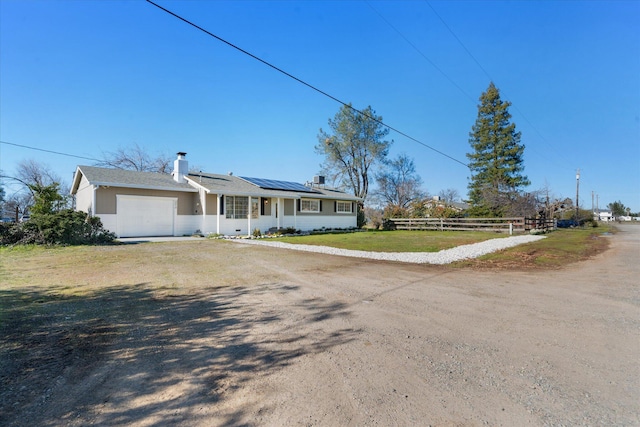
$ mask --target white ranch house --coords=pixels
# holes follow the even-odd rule
[[[259,229],[263,234],[269,230],[289,227],[304,231],[317,229],[350,228],[357,226],[357,203],[362,199],[338,190],[325,188],[320,178],[315,185],[307,185],[286,181],[280,181],[207,173],[189,173],[186,153],[178,153],[172,174],[133,171],[89,166],[78,166],[74,178],[71,192],[76,198],[76,209],[100,218],[105,228],[113,232],[119,237],[174,236],[190,235],[196,233],[230,235],[251,235],[254,229]]]

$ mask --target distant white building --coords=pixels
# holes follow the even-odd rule
[[[598,212],[594,212],[594,218],[597,220],[607,222],[615,220],[611,212],[607,211],[602,211]]]
[[[634,217],[626,215],[627,216],[623,215],[615,217],[612,212],[606,211],[602,211],[598,212],[594,212],[594,219],[605,222],[616,221],[640,221],[640,217]]]

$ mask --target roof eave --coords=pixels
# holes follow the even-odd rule
[[[131,188],[149,190],[175,191],[180,192],[189,192],[193,193],[199,191],[195,188],[179,187],[175,187],[155,185],[126,184],[121,183],[107,182],[95,182],[89,181],[90,184],[96,186],[108,187]]]
[[[198,188],[202,189],[207,193],[211,193],[211,189],[210,189],[203,185],[197,182],[188,176],[183,177],[188,181],[189,184],[197,187]]]
[[[83,174],[79,166],[78,166],[75,171],[73,180],[72,185],[70,190],[70,194],[73,195],[76,193],[80,183],[81,177]]]

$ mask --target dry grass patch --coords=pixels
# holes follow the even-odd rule
[[[455,263],[455,267],[469,267],[495,269],[499,268],[522,269],[557,269],[572,263],[586,260],[606,250],[609,246],[609,240],[607,236],[614,231],[609,225],[595,228],[569,229],[560,229],[548,234],[545,239],[531,243],[517,246],[483,256],[477,259],[463,261]]]

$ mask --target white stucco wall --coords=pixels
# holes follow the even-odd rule
[[[194,234],[198,230],[203,231],[202,227],[203,219],[203,215],[178,215],[175,217],[174,234],[175,236],[179,236],[190,235]]]
[[[310,231],[316,229],[321,229],[322,227],[329,228],[351,228],[357,226],[357,217],[351,214],[337,215],[338,214],[330,216],[316,216],[298,215],[296,219],[297,226],[296,228],[303,231]]]
[[[103,214],[101,215],[97,215],[100,219],[103,225],[103,228],[111,232],[116,233],[117,233],[117,219],[115,214]]]
[[[82,211],[87,213],[91,210],[93,213],[93,206],[92,208],[93,198],[93,192],[94,194],[93,186],[91,186],[84,176],[83,176],[78,187],[75,197],[76,197],[76,210]]]
[[[264,234],[270,229],[278,226],[278,218],[273,215],[262,215],[257,219],[251,219],[250,225],[248,219],[227,219],[223,214],[219,219],[220,228],[217,227],[218,221],[217,215],[179,215],[175,217],[174,236],[190,235],[199,230],[206,235],[217,233],[224,235],[250,235],[256,227]],[[279,226],[283,228],[293,227],[298,230],[307,231],[324,228],[351,228],[357,226],[357,217],[351,214],[319,215],[298,214],[281,216]],[[115,233],[117,232],[117,214],[100,214],[99,216],[105,228]]]

